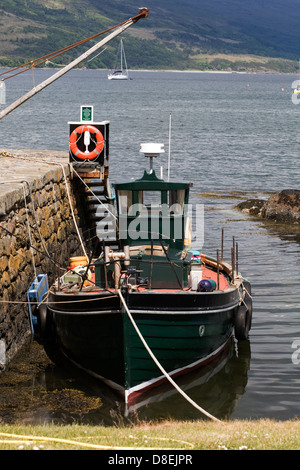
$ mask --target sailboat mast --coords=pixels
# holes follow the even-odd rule
[[[32,97],[57,80],[69,71],[74,68],[93,54],[99,49],[123,32],[139,20],[139,19],[147,17],[149,12],[147,8],[141,8],[139,14],[131,18],[121,26],[109,35],[104,39],[92,47],[87,51],[69,64],[53,75],[35,87],[30,91],[24,95],[2,111],[0,114],[0,120],[6,116],[14,110]]]
[[[128,74],[127,62],[126,60],[125,51],[123,43],[123,40],[122,42],[123,56],[124,64],[126,72],[127,76]]]
[[[121,52],[121,71],[123,71],[123,43],[122,38],[120,42],[121,44],[121,48],[120,46]]]

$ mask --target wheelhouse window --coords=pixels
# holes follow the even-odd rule
[[[185,195],[185,191],[184,189],[182,190],[170,190],[169,193],[169,209],[170,213],[173,213],[177,215],[183,214],[184,210]]]
[[[118,194],[119,206],[119,211],[120,215],[126,214],[130,216],[134,216],[138,213],[141,215],[147,215],[147,214],[168,216],[171,215],[181,215],[184,213],[185,193],[185,189],[181,190],[169,190],[153,191],[141,190],[137,191],[127,190],[119,190]]]
[[[139,191],[139,202],[142,206],[142,213],[147,213],[149,212],[157,214],[161,213],[162,208],[161,191]]]
[[[132,195],[132,191],[120,190],[118,194],[119,209],[119,213],[123,215],[128,213],[133,204]]]

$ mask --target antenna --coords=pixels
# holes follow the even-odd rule
[[[160,143],[141,143],[140,146],[140,153],[144,153],[144,156],[150,158],[150,173],[154,172],[153,171],[153,158],[157,157],[162,153],[164,153],[164,144]]]

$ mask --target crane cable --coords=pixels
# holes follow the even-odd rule
[[[130,21],[136,22],[140,18],[143,13],[142,10],[139,14],[131,18],[89,37],[58,50],[40,57],[31,61],[25,63],[21,65],[10,69],[0,74],[0,77],[7,74],[26,67],[25,69],[1,79],[2,82],[23,73],[52,59],[81,45],[89,41],[98,37],[99,36],[119,27]]]

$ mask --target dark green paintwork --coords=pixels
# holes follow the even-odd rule
[[[190,184],[181,182],[167,182],[157,177],[155,171],[148,173],[145,169],[143,177],[134,181],[122,183],[115,184],[114,187],[116,191],[123,190],[130,190],[134,191],[143,190],[160,191],[175,190],[182,189],[189,190]]]
[[[133,203],[143,202],[140,217],[149,225],[144,235],[136,241],[125,237],[120,240],[120,247],[130,245],[130,273],[123,259],[120,261],[123,274],[120,284],[126,298],[126,303],[142,335],[155,357],[167,372],[187,368],[191,365],[206,358],[224,345],[233,332],[233,321],[236,308],[239,302],[238,292],[230,289],[226,292],[219,291],[204,293],[183,290],[188,284],[188,277],[191,268],[192,256],[185,245],[185,234],[183,229],[180,237],[175,238],[173,229],[178,220],[184,229],[186,215],[184,210],[188,201],[190,184],[166,182],[157,178],[155,174],[145,172],[142,178],[133,182],[115,185],[117,200],[119,191],[130,191],[129,200]],[[117,384],[126,390],[162,376],[162,372],[150,356],[121,304],[120,299],[105,290],[94,294],[91,302],[85,303],[86,297],[82,294],[73,295],[74,300],[79,297],[79,302],[58,304],[64,300],[64,294],[58,294],[59,299],[50,296],[50,302],[54,301],[53,319],[60,348],[74,361],[84,368]],[[115,289],[114,271],[115,267],[113,260],[105,263],[103,258],[98,260],[95,265],[95,280],[98,287]],[[158,194],[158,204],[154,210],[151,203],[147,205],[144,191]],[[180,201],[180,210],[175,215],[170,209],[176,200]],[[170,224],[170,233],[164,233],[164,217],[168,217]],[[135,217],[126,213],[126,230]],[[118,206],[118,226],[122,225],[122,212]],[[155,237],[151,224],[154,220],[159,235]],[[130,282],[140,288],[131,291]],[[144,283],[148,288],[143,291]]]
[[[188,205],[190,184],[184,183],[166,182],[156,177],[155,172],[149,173],[145,171],[143,177],[132,182],[121,183],[115,185],[117,204],[119,235],[122,246],[127,245],[131,246],[142,245],[146,243],[150,243],[151,239],[154,241],[161,240],[169,249],[184,250],[184,235],[185,221],[187,214],[183,213],[178,215],[168,212],[167,208],[170,203],[171,194],[176,195],[178,191],[184,191],[184,196],[183,205]],[[125,216],[120,209],[118,196],[121,191],[130,192],[130,200],[132,205],[139,204],[141,195],[146,191],[150,191],[154,196],[157,192],[158,201],[162,208],[162,212],[151,216],[138,213],[131,215],[128,212]],[[128,235],[130,226],[136,222],[137,224],[137,232],[139,232],[139,238],[134,240]],[[181,232],[181,236],[178,236],[178,232]]]
[[[203,314],[190,316],[188,312],[183,315],[177,315],[167,314],[163,315],[139,314],[134,315],[134,319],[147,344],[156,358],[167,372],[186,367],[194,362],[205,358],[225,343],[232,333],[233,316],[227,313]],[[151,379],[159,377],[162,373],[149,354],[142,343],[128,317],[124,314],[124,338],[125,382],[126,390]],[[199,329],[201,325],[205,327],[204,335],[200,338]]]

